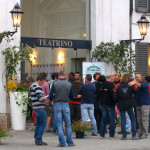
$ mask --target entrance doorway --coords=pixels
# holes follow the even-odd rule
[[[70,66],[72,66],[72,70],[70,71],[75,72],[80,72],[82,77],[82,62],[85,62],[86,60],[86,58],[72,58],[71,61],[72,65]]]

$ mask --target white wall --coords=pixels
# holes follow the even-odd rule
[[[91,17],[94,17],[92,18],[91,19],[91,37],[94,42],[94,36],[96,35],[96,45],[93,42],[93,46],[92,49],[101,42],[112,42],[119,43],[120,40],[129,38],[129,1],[115,0],[91,0],[91,10],[94,12],[91,12]],[[95,34],[94,29],[94,27],[96,32]]]
[[[0,15],[1,13],[0,18],[1,21],[0,26],[0,33],[4,32],[5,31],[14,31],[13,27],[12,22],[10,11],[14,8],[14,5],[18,2],[20,2],[20,0],[0,0]],[[6,46],[6,42],[3,38],[3,40],[0,44],[0,66],[1,64],[0,71],[0,113],[7,113],[9,112],[9,108],[8,101],[6,98],[6,91],[4,87],[5,81],[5,69],[4,58],[1,54],[2,50],[4,50]],[[17,33],[13,36],[14,40],[11,44],[14,45],[18,45],[20,41],[20,28]]]
[[[92,51],[94,51],[94,48],[99,45],[102,41],[105,42],[110,42],[119,43],[121,39],[122,40],[129,39],[129,0],[128,1],[126,0],[125,1],[121,0],[91,0],[91,33],[92,47]],[[115,72],[115,71],[112,65],[108,65],[110,66],[106,66],[106,73],[107,75]]]

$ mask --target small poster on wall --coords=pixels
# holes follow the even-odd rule
[[[82,78],[85,79],[86,74],[91,74],[92,76],[92,80],[94,80],[93,77],[94,73],[98,72],[102,74],[103,75],[105,75],[105,63],[103,62],[83,62],[82,65]]]

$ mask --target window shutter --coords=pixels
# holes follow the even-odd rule
[[[136,68],[138,72],[142,73],[143,76],[147,76],[149,72],[148,63],[149,49],[149,43],[136,43]]]
[[[145,13],[148,12],[149,12],[150,8],[149,9],[150,1],[150,0],[135,0],[135,11],[138,12],[144,13],[145,11]]]

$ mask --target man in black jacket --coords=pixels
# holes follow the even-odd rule
[[[109,127],[110,133],[109,131],[110,137],[110,138],[114,138],[115,132],[115,100],[113,98],[113,94],[114,86],[112,82],[106,81],[106,80],[105,76],[101,75],[98,80],[99,84],[98,82],[97,88],[97,92],[100,102],[102,106],[102,116],[100,124],[100,137],[102,140],[105,136],[106,122],[108,114],[109,115],[110,125],[110,129]]]

